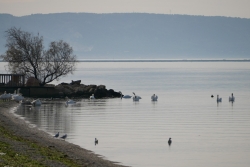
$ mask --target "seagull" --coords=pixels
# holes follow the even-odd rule
[[[67,138],[67,134],[66,134],[62,136],[60,137],[65,140]]]
[[[170,146],[172,142],[171,138],[169,138],[168,142],[169,146]]]
[[[54,135],[55,138],[59,137],[59,131],[58,133]]]
[[[96,137],[95,139],[95,145],[99,144],[98,143],[98,141]]]

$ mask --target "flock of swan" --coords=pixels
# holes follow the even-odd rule
[[[126,98],[124,99],[128,99],[132,97],[133,101],[138,101],[143,98],[141,98],[141,97],[137,95],[133,92],[134,96],[133,97],[129,95],[123,95],[122,92],[118,92],[121,94],[121,99]],[[158,100],[158,96],[154,94],[151,96],[151,100],[153,101],[157,101]]]
[[[16,89],[13,94],[4,92],[4,94],[0,95],[0,99],[4,101],[7,101],[12,100],[18,102],[25,103],[29,103],[35,106],[40,106],[42,104],[41,100],[37,99],[30,102],[25,100],[25,99],[20,92],[20,88],[18,88],[16,92]]]
[[[0,99],[5,101],[9,100],[13,100],[17,102],[25,103],[29,103],[35,106],[39,106],[43,104],[42,103],[41,100],[37,99],[30,102],[26,101],[20,92],[20,88],[18,88],[16,92],[16,89],[13,94],[8,93],[8,95],[5,90],[4,94],[0,95]],[[122,92],[119,92],[121,96],[120,98],[123,99],[128,99],[132,98],[134,102],[135,101],[140,101],[138,100],[143,99],[141,97],[137,95],[133,92],[133,96],[127,95],[123,95]],[[67,105],[70,104],[74,104],[77,102],[74,100],[70,99],[67,97],[66,96],[66,100],[65,104]],[[151,97],[152,102],[153,101],[157,101],[158,100],[158,96],[155,94],[154,93]],[[232,93],[230,97],[229,95],[229,100],[230,102],[234,102],[235,100],[235,98]],[[222,102],[222,98],[219,97],[219,95],[217,95],[217,102]],[[89,98],[91,100],[95,99],[95,97],[93,93]],[[212,98],[215,96],[211,95]]]
[[[143,98],[141,98],[141,97],[137,95],[133,92],[134,96],[127,95],[123,95],[122,92],[118,92],[121,94],[121,98],[120,96],[121,99],[125,98],[123,99],[128,99],[132,98],[134,102],[135,101],[138,101]],[[70,99],[67,97],[66,96],[66,100],[65,104],[67,105],[70,104],[74,104],[77,102],[74,100]],[[158,100],[158,96],[154,94],[151,96],[151,100],[153,101],[157,101]],[[95,99],[95,97],[93,93],[89,98],[91,100]]]
[[[13,100],[18,102],[24,99],[24,97],[19,93],[20,89],[17,89],[17,91],[15,90],[13,94],[8,93],[8,95],[5,90],[4,94],[0,95],[0,99],[5,100],[3,101]]]

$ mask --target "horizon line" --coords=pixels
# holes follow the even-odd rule
[[[206,17],[218,17],[235,18],[246,19],[250,19],[250,18],[246,17],[232,16],[215,15],[199,15],[183,14],[174,13],[176,14],[161,13],[157,13],[143,12],[110,12],[102,13],[86,12],[57,12],[53,13],[33,13],[26,15],[20,15],[20,16],[9,13],[0,13],[1,14],[5,14],[10,15],[16,17],[23,17],[35,15],[42,15],[59,14],[147,14],[164,15],[172,15],[185,16],[189,16]]]

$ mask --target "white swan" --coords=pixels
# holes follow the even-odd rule
[[[142,98],[141,97],[136,95],[133,91],[134,96],[133,97],[133,101],[140,101],[138,100]]]
[[[15,90],[13,95],[12,93],[12,100],[19,102],[23,100],[24,100],[24,98],[20,92],[20,88],[18,88],[16,93],[16,91]]]
[[[157,101],[158,97],[157,95],[153,94],[151,97],[152,102],[153,101]]]
[[[92,96],[91,95],[89,99],[95,99],[94,95],[93,93]]]
[[[133,96],[127,95],[123,95],[122,92],[118,92],[121,94],[121,100],[123,98],[127,99],[132,97]]]
[[[219,98],[219,95],[217,95],[217,102],[222,102],[222,98]]]
[[[12,96],[12,100],[19,102],[23,100],[25,98],[21,95],[14,95],[16,96]]]
[[[229,101],[234,102],[235,101],[235,97],[233,96],[233,92],[231,96],[229,96]]]
[[[32,105],[37,106],[41,106],[42,104],[42,103],[38,98],[37,100],[33,100],[31,103]]]
[[[69,104],[75,104],[77,102],[71,99],[68,100],[64,103]]]
[[[9,92],[8,95],[5,90],[4,94],[0,95],[0,99],[1,99],[5,101],[6,100],[10,100],[12,96]]]

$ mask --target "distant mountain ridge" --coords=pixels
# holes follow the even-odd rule
[[[23,30],[42,35],[47,47],[49,42],[62,39],[70,44],[73,48],[75,53],[79,59],[131,59],[135,58],[140,59],[152,59],[156,58],[163,59],[175,59],[182,58],[186,59],[199,58],[250,58],[250,19],[223,17],[193,16],[185,15],[149,14],[145,13],[125,13],[103,14],[81,13],[59,13],[57,14],[36,14],[27,16],[17,17],[7,14],[0,14],[0,54],[4,53],[6,49],[4,46],[6,42],[6,36],[5,31],[14,26]]]

